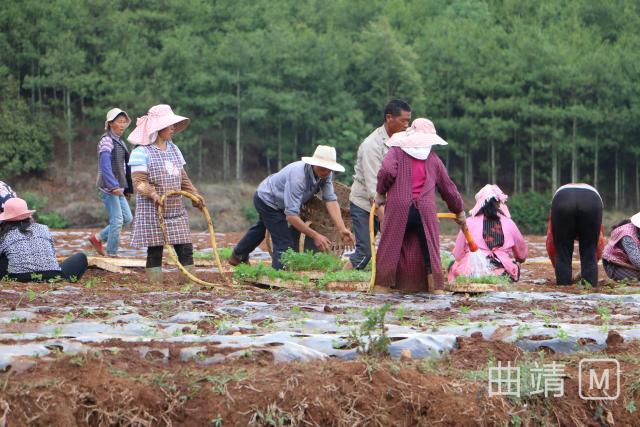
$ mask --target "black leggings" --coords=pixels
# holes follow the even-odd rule
[[[61,270],[37,271],[26,273],[7,273],[8,269],[8,258],[4,255],[0,257],[0,278],[5,276],[10,279],[25,283],[26,282],[40,282],[58,278],[70,281],[77,281],[81,279],[88,266],[87,256],[83,253],[76,253],[68,258],[60,264]]]
[[[186,244],[178,244],[172,245],[175,251],[181,264],[185,266],[193,265],[193,247],[191,243]],[[153,246],[147,248],[147,253],[146,268],[161,267],[162,263],[163,253],[164,246]]]
[[[603,205],[600,196],[592,190],[581,188],[566,188],[558,192],[552,200],[551,215],[553,234],[553,241],[556,251],[556,258],[555,267],[556,281],[558,285],[570,285],[572,281],[572,261],[574,245],[574,240],[578,238],[581,267],[581,278],[593,285],[597,285],[598,269],[596,256],[598,240],[602,223]]]
[[[427,272],[431,272],[430,260],[428,247],[426,238],[421,218],[420,213],[413,203],[412,203],[410,207],[408,218],[405,231],[405,234],[413,233],[417,234],[420,243],[422,255]]]

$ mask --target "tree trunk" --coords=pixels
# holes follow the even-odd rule
[[[636,154],[636,210],[640,210],[640,155]]]
[[[203,145],[202,136],[200,136],[198,140],[198,176],[199,180],[202,180],[203,162]]]
[[[229,148],[226,131],[225,127],[223,122],[222,126],[223,144],[223,181],[226,182],[228,181],[230,173],[230,167]]]
[[[619,182],[619,157],[618,148],[616,148],[615,153],[615,164],[614,168],[615,180],[614,188],[615,186],[614,197],[615,199],[614,206],[617,211],[619,207],[619,187],[620,189]]]
[[[496,172],[496,156],[495,143],[492,138],[490,149],[491,155],[491,178],[490,182],[495,185],[497,181]]]
[[[552,142],[552,188],[554,191],[559,187],[558,160],[558,154],[557,145],[554,140]]]
[[[530,131],[531,135],[530,146],[530,191],[535,192],[535,157],[534,138],[533,123],[533,119],[534,118],[530,117]]]
[[[294,137],[293,145],[292,154],[294,161],[297,159],[298,155],[297,156],[298,142],[298,132],[296,131],[295,130]]]
[[[280,121],[278,124],[278,131],[277,152],[277,164],[278,170],[282,170],[282,125]]]
[[[241,182],[242,176],[242,150],[240,137],[241,135],[241,125],[240,92],[240,72],[238,68],[237,73],[236,98],[236,180]]]
[[[599,134],[597,128],[596,130],[595,146],[594,157],[594,179],[593,177],[594,187],[597,188],[598,186],[598,180],[599,158]]]
[[[73,138],[71,126],[72,125],[71,120],[70,94],[70,92],[66,87],[63,90],[65,109],[67,133],[66,137],[67,141],[68,155],[68,161],[67,165],[70,169],[73,161],[73,149],[72,144]]]
[[[578,182],[578,156],[577,137],[576,139],[577,131],[577,118],[574,114],[573,120],[572,133],[572,149],[571,172],[571,182]]]
[[[271,159],[269,155],[267,153],[266,157],[267,169],[267,175],[271,175]]]

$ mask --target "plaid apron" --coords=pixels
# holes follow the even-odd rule
[[[162,151],[153,145],[143,147],[148,155],[148,179],[150,184],[154,186],[157,193],[161,196],[167,192],[181,189],[181,161],[174,145],[169,143],[166,151]],[[137,193],[134,224],[131,243],[132,247],[148,247],[165,245],[165,241],[159,225],[156,206],[152,200]],[[182,203],[182,196],[175,195],[166,199],[163,214],[170,245],[192,243],[188,215]]]

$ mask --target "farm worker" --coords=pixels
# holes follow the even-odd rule
[[[320,192],[328,213],[340,233],[344,243],[351,246],[355,243],[352,233],[347,229],[341,216],[340,209],[333,186],[333,172],[344,172],[345,168],[336,162],[336,149],[330,146],[318,145],[312,157],[302,157],[300,161],[293,162],[278,172],[269,176],[262,181],[254,194],[253,201],[260,218],[248,231],[235,247],[228,263],[235,266],[243,262],[248,263],[250,253],[264,240],[266,229],[271,235],[273,244],[272,267],[276,269],[283,269],[280,258],[283,252],[294,246],[291,227],[312,239],[317,249],[328,252],[331,242],[327,237],[309,227],[299,216],[302,205]]]
[[[457,213],[456,222],[461,226],[465,226],[464,204],[455,184],[450,178],[442,161],[432,149],[433,145],[447,145],[445,141],[437,135],[434,124],[429,119],[419,118],[405,131],[394,134],[385,144],[390,147],[383,161],[377,177],[376,206],[385,206],[385,212],[382,224],[381,239],[377,255],[376,286],[407,292],[434,291],[443,292],[443,275],[441,266],[439,246],[439,223],[437,217],[435,190],[437,189],[451,212]],[[433,290],[427,283],[429,272],[433,278]]]
[[[588,184],[578,183],[570,183],[558,188],[552,199],[546,242],[547,251],[550,259],[555,269],[556,283],[560,285],[570,285],[572,281],[572,261],[574,246],[574,240],[578,240],[581,266],[581,278],[592,285],[597,285],[598,267],[597,263],[601,256],[604,244],[603,228],[602,224],[603,202],[597,190]]]
[[[131,120],[126,112],[118,108],[113,108],[107,112],[105,124],[105,132],[101,137],[97,147],[99,162],[97,181],[96,185],[108,215],[108,225],[98,233],[90,237],[89,241],[99,255],[116,257],[119,245],[121,228],[132,223],[132,214],[127,200],[133,192],[130,167],[128,166],[129,156],[129,151],[122,136],[124,132],[130,124]],[[106,241],[106,252],[102,243]]]
[[[57,278],[75,281],[81,279],[88,266],[87,258],[84,253],[76,253],[60,264],[58,264],[52,235],[47,226],[35,222],[32,217],[35,210],[29,210],[25,200],[18,198],[10,198],[4,205],[4,210],[0,215],[0,277],[6,277],[20,282],[41,281],[47,281]]]
[[[0,214],[4,209],[4,205],[9,199],[17,197],[16,193],[15,192],[9,185],[2,181],[0,181]]]
[[[131,245],[135,247],[147,247],[146,273],[150,283],[162,283],[162,259],[165,240],[159,224],[157,209],[161,196],[171,191],[182,190],[193,194],[199,200],[192,202],[194,207],[202,207],[203,200],[195,186],[191,182],[184,168],[186,163],[180,150],[172,141],[172,137],[186,128],[190,122],[188,118],[174,114],[170,106],[162,104],[150,108],[147,115],[137,119],[136,127],[129,136],[128,141],[138,146],[132,151],[129,162],[131,168],[133,184],[136,191],[136,205]],[[169,244],[173,246],[180,262],[189,272],[194,272],[192,241],[188,215],[182,201],[182,196],[174,195],[164,199],[163,216]]]
[[[517,226],[511,218],[506,202],[508,197],[497,185],[486,184],[475,196],[476,204],[470,211],[470,217],[465,220],[474,242],[478,245],[478,255],[486,259],[485,267],[483,272],[474,271],[471,252],[462,230],[458,235],[453,253],[455,261],[449,270],[448,281],[454,283],[456,276],[470,276],[482,274],[498,275],[505,275],[514,281],[518,281],[520,274],[520,269],[518,263],[524,262],[528,254],[527,244]],[[515,258],[515,262],[511,258],[511,252]]]
[[[625,279],[640,280],[640,212],[612,227],[612,232],[608,244],[605,246],[603,254],[603,267],[608,277],[615,280],[623,280]]]
[[[358,149],[350,195],[350,203],[349,207],[352,220],[356,243],[355,252],[350,255],[350,259],[345,268],[353,268],[361,270],[365,268],[371,259],[369,223],[369,215],[376,193],[377,175],[384,157],[388,150],[385,142],[394,134],[407,129],[411,119],[411,107],[403,100],[391,100],[385,107],[383,112],[384,124],[373,131],[360,145]],[[378,231],[384,208],[378,208],[377,217],[374,221],[374,236]]]

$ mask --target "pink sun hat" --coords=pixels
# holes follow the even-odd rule
[[[154,134],[161,130],[175,124],[175,134],[179,133],[188,126],[190,119],[185,117],[174,114],[170,106],[165,104],[160,104],[150,108],[147,115],[138,118],[136,122],[136,127],[131,133],[128,138],[129,142],[135,145],[149,145],[156,141]]]
[[[497,185],[487,184],[475,195],[476,204],[470,211],[470,216],[475,216],[478,212],[490,199],[494,198],[499,201],[501,205],[499,209],[501,213],[510,218],[510,213],[506,205],[508,197]]]
[[[424,148],[436,145],[448,145],[448,143],[439,136],[437,134],[433,122],[425,118],[416,118],[411,125],[406,131],[395,133],[385,144],[390,147],[411,148]]]
[[[31,217],[36,210],[29,210],[26,201],[22,199],[18,198],[11,198],[5,202],[4,207],[4,211],[0,215],[0,221],[18,221],[26,219]]]

